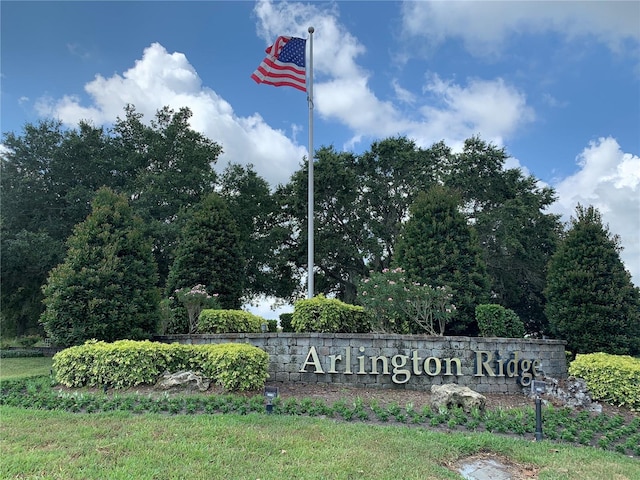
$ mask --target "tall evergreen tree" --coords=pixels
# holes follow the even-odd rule
[[[547,298],[546,311],[552,334],[568,342],[568,349],[575,353],[604,352],[614,354],[640,354],[640,290],[632,284],[629,272],[625,270],[619,255],[620,251],[619,238],[609,232],[608,226],[603,225],[599,211],[592,206],[586,207],[578,205],[576,209],[576,218],[572,218],[568,232],[550,261],[545,294]]]
[[[128,105],[125,109],[125,118],[117,121],[114,127],[114,139],[124,187],[132,200],[132,206],[145,222],[147,233],[154,241],[153,251],[158,265],[160,285],[164,288],[180,232],[175,222],[180,209],[196,204],[214,189],[216,174],[212,167],[222,151],[221,146],[190,127],[189,123],[192,113],[187,107],[174,111],[168,107],[160,108],[148,126],[142,122],[142,114],[136,112],[134,106]]]
[[[427,192],[419,195],[410,210],[410,218],[405,224],[397,244],[394,263],[405,270],[409,278],[420,283],[436,286],[450,286],[454,292],[453,302],[457,307],[458,315],[447,329],[455,333],[472,334],[478,333],[475,321],[475,308],[478,304],[487,303],[489,296],[489,281],[476,234],[459,210],[459,199],[449,190],[441,186],[434,186]]]
[[[242,166],[238,164],[230,164],[225,170],[220,180],[220,194],[225,200],[239,230],[244,258],[246,260],[244,278],[244,296],[248,298],[256,298],[262,295],[268,296],[285,297],[295,289],[291,269],[284,265],[279,269],[274,259],[278,256],[277,252],[287,237],[288,229],[278,222],[280,209],[275,196],[270,191],[269,184],[255,172],[253,165]]]
[[[143,237],[141,220],[135,216],[125,197],[104,188],[99,190],[92,204],[92,211],[83,223],[77,225],[67,243],[68,247],[65,260],[51,271],[44,291],[46,308],[40,319],[46,331],[56,344],[63,346],[76,345],[93,338],[108,341],[146,338],[155,332],[160,297],[157,287],[157,268],[151,253],[151,244]]]
[[[183,211],[185,218],[175,259],[169,273],[167,284],[167,295],[172,296],[178,289],[191,288],[199,284],[204,285],[209,294],[218,294],[218,300],[222,308],[235,309],[241,307],[244,282],[245,261],[242,255],[242,245],[238,229],[225,201],[217,193],[211,193],[199,203]]]
[[[504,148],[499,148],[476,137],[466,139],[462,152],[447,157],[447,173],[443,178],[445,185],[461,193],[464,204],[464,213],[477,232],[491,281],[492,301],[515,311],[525,324],[528,333],[546,331],[548,323],[544,314],[544,290],[547,264],[556,247],[562,227],[558,216],[545,211],[555,200],[555,192],[549,187],[541,187],[534,176],[525,176],[520,169],[506,168],[507,154]]]

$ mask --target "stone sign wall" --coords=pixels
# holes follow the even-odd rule
[[[543,376],[566,378],[567,372],[564,341],[550,340],[467,337],[450,337],[380,334],[267,333],[263,334],[158,335],[154,340],[170,343],[174,342],[196,344],[244,342],[265,350],[270,356],[269,373],[271,381],[342,384],[371,388],[401,388],[427,391],[435,384],[455,383],[467,386],[480,393],[514,393],[528,387],[533,379]]]

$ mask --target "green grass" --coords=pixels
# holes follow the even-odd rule
[[[2,359],[0,379],[5,380],[3,389],[9,397],[31,406],[40,401],[42,410],[0,405],[0,478],[95,479],[190,479],[213,478],[246,479],[461,479],[460,475],[447,467],[459,459],[476,454],[497,454],[538,471],[538,479],[640,479],[640,461],[609,449],[578,447],[546,440],[541,442],[488,433],[433,431],[429,423],[438,416],[431,412],[417,425],[411,420],[422,413],[398,407],[386,409],[389,420],[404,413],[406,425],[374,425],[355,421],[365,409],[363,405],[340,405],[334,408],[309,400],[289,405],[292,415],[287,415],[284,403],[278,406],[280,414],[264,415],[262,399],[254,406],[250,400],[232,396],[207,396],[209,404],[197,397],[153,400],[145,397],[113,393],[92,395],[79,392],[59,396],[52,393],[49,377],[31,378],[24,383],[15,379],[49,373],[51,359],[43,358]],[[501,427],[509,422],[520,426],[522,418],[503,412],[493,412],[487,417]],[[548,419],[569,425],[572,419],[563,410]],[[473,422],[474,416],[463,419],[451,414],[447,421]],[[640,434],[636,425],[628,439],[636,444]],[[21,393],[11,394],[11,384],[23,384]],[[608,425],[589,425],[586,418],[580,421],[594,429],[606,430]],[[369,419],[375,419],[382,409],[369,409]],[[199,415],[188,415],[190,402]],[[622,427],[616,424],[608,430],[615,432]],[[209,406],[215,414],[205,414]],[[308,414],[325,415],[319,419]]]
[[[546,442],[533,442],[481,433],[441,433],[422,428],[345,423],[308,417],[271,416],[265,414],[176,416],[153,414],[138,415],[121,412],[93,414],[73,414],[68,412],[28,410],[10,407],[0,407],[0,456],[0,478],[98,479],[207,478],[249,479],[460,479],[459,475],[449,470],[445,465],[462,457],[481,452],[492,452],[506,456],[516,462],[540,468],[539,479],[640,479],[640,461],[614,453],[590,448],[578,448]]]
[[[0,358],[0,380],[5,380],[44,375],[49,375],[50,373],[52,362],[52,358],[46,357],[28,357],[24,358]]]

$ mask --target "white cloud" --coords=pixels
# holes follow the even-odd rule
[[[136,110],[144,115],[146,119],[152,119],[157,110],[167,105],[176,109],[187,105],[192,111],[191,127],[222,144],[224,151],[218,162],[218,167],[224,167],[229,160],[238,163],[253,163],[258,174],[274,185],[286,182],[306,154],[306,148],[293,142],[281,131],[268,126],[258,113],[248,117],[237,117],[231,105],[210,88],[204,87],[195,69],[182,53],[168,53],[162,45],[155,43],[144,50],[142,58],[136,61],[134,66],[121,75],[115,74],[108,78],[98,75],[84,87],[93,105],[84,107],[77,96],[65,96],[57,101],[49,98],[40,99],[36,106],[41,115],[57,117],[67,125],[76,125],[81,120],[89,120],[96,124],[112,124],[117,117],[123,115],[123,107],[128,103],[136,106]]]
[[[621,254],[621,258],[632,275],[635,286],[640,286],[640,157],[622,151],[620,146],[614,138],[606,137],[590,143],[576,159],[580,168],[578,172],[557,182],[554,186],[559,198],[552,208],[553,212],[563,215],[563,220],[568,221],[571,216],[575,216],[575,207],[579,203],[585,206],[592,205],[600,211],[604,223],[609,225],[610,233],[619,235],[624,249]]]
[[[470,79],[465,87],[442,79],[437,75],[432,74],[424,88],[425,92],[430,93],[430,102],[420,109],[425,119],[424,130],[432,138],[443,139],[452,146],[457,145],[473,135],[479,134],[486,140],[503,146],[505,138],[514,133],[516,129],[533,120],[535,115],[531,107],[527,106],[525,95],[514,87],[509,85],[501,78],[490,80]],[[420,137],[420,132],[417,128],[413,133]]]
[[[311,24],[317,28],[314,37],[314,70],[316,74],[314,108],[320,118],[346,125],[349,138],[343,147],[351,150],[356,143],[388,136],[407,135],[424,147],[443,139],[453,147],[460,146],[467,137],[478,134],[499,145],[520,126],[534,117],[523,94],[499,78],[491,80],[470,79],[463,85],[440,79],[437,75],[431,75],[422,94],[409,92],[395,83],[395,93],[403,98],[397,103],[379,98],[369,85],[370,74],[357,63],[358,57],[365,52],[364,46],[339,23],[336,4],[321,8],[311,4],[263,1],[256,4],[254,11],[258,19],[257,29],[267,45],[280,33],[307,37],[307,29]],[[58,99],[44,98],[37,100],[36,107],[41,115],[58,118],[68,125],[76,125],[81,120],[89,120],[97,124],[109,124],[122,115],[125,104],[132,104],[149,120],[159,108],[167,105],[177,108],[187,105],[193,112],[192,127],[222,144],[224,151],[218,164],[221,168],[229,161],[254,164],[258,173],[273,185],[286,181],[306,154],[306,148],[295,141],[296,125],[290,134],[267,125],[259,113],[246,117],[237,117],[232,106],[212,89],[202,85],[199,75],[182,52],[169,53],[161,44],[155,43],[144,50],[142,58],[122,74],[115,74],[108,78],[98,75],[84,87],[91,101],[84,106],[78,96],[68,95]]]
[[[343,147],[349,149],[360,141],[404,134],[414,139],[418,145],[427,146],[443,139],[452,146],[461,146],[467,137],[478,134],[499,145],[518,128],[532,120],[534,115],[523,94],[500,78],[491,80],[469,79],[464,86],[440,79],[437,75],[431,75],[422,92],[423,96],[400,87],[398,80],[393,80],[392,85],[397,103],[379,98],[369,85],[370,74],[356,62],[366,49],[339,23],[337,7],[334,3],[324,9],[313,5],[283,2],[276,3],[265,0],[257,4],[254,10],[258,18],[258,31],[267,44],[282,33],[307,37],[307,28],[311,25],[315,26],[314,43],[314,96],[316,112],[324,119],[339,122],[348,127],[352,135]]]
[[[640,3],[631,1],[509,1],[484,2],[472,1],[436,1],[422,2],[408,1],[403,4],[403,26],[406,34],[425,38],[434,47],[448,37],[459,37],[472,54],[487,56],[499,55],[511,35],[531,34],[555,32],[570,40],[591,36],[608,46],[612,51],[620,52],[627,41],[638,42],[640,38],[638,19],[640,15]]]

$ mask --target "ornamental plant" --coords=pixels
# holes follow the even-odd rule
[[[181,302],[187,311],[189,324],[189,333],[195,333],[198,329],[198,319],[203,309],[208,308],[215,309],[220,307],[217,300],[218,294],[209,295],[204,285],[199,284],[193,287],[178,289],[174,291],[177,300]]]
[[[456,315],[456,306],[452,303],[453,293],[449,286],[433,286],[407,280],[405,271],[401,268],[385,269],[381,272],[372,272],[369,278],[362,279],[358,286],[358,299],[365,309],[371,313],[376,320],[376,329],[386,332],[405,333],[423,332],[429,335],[444,335],[446,324]]]

